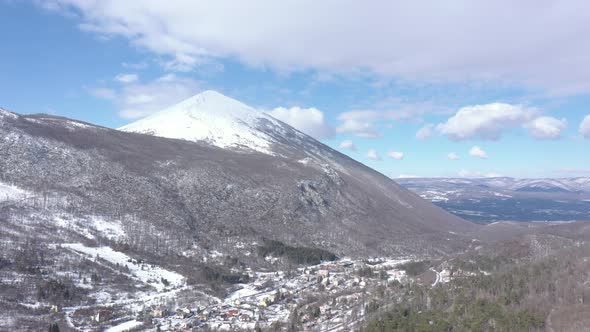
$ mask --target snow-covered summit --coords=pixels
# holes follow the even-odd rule
[[[118,129],[125,131],[149,134],[156,136],[194,141],[203,141],[222,148],[237,148],[248,149],[269,154],[273,154],[270,149],[273,140],[268,135],[256,128],[265,120],[276,122],[276,120],[267,114],[217,92],[209,90],[196,95],[166,109]]]

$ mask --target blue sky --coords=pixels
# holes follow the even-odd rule
[[[389,176],[476,176],[557,177],[590,175],[590,120],[582,122],[590,112],[590,44],[584,36],[590,34],[588,7],[584,2],[566,1],[559,5],[525,1],[517,5],[502,1],[477,5],[457,0],[442,8],[432,8],[433,4],[375,1],[369,6],[354,2],[284,2],[281,7],[270,1],[251,1],[237,9],[234,2],[162,2],[49,0],[51,1],[0,1],[0,107],[21,113],[51,113],[116,128],[205,90],[212,89],[271,113],[339,150]]]

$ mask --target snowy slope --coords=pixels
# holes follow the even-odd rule
[[[567,192],[576,191],[576,188],[569,185],[563,181],[551,179],[526,179],[517,182],[515,186],[511,189],[519,191],[532,191],[543,192],[560,191]]]
[[[162,291],[168,287],[161,280],[166,279],[171,287],[175,288],[183,285],[185,280],[183,276],[177,273],[150,264],[134,263],[132,259],[124,253],[116,251],[109,247],[88,247],[78,243],[69,243],[61,245],[91,258],[99,257],[113,264],[117,264],[121,266],[127,266],[131,274],[136,278],[144,283],[154,287],[159,291]]]
[[[0,202],[5,201],[19,200],[25,198],[28,194],[28,192],[22,189],[12,185],[7,184],[0,182]]]
[[[273,139],[256,128],[265,120],[276,122],[272,117],[231,98],[214,91],[205,91],[160,112],[118,129],[125,131],[149,134],[156,136],[194,141],[203,141],[222,148],[235,148],[248,149],[269,154],[273,154],[270,149]]]
[[[0,124],[1,126],[4,122],[4,119],[7,118],[11,118],[13,119],[18,117],[16,114],[12,113],[1,108],[0,109]]]

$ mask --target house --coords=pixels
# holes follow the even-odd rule
[[[237,309],[232,309],[228,311],[227,314],[228,319],[230,319],[234,317],[237,317],[240,313],[241,312]]]
[[[259,307],[266,308],[269,304],[268,302],[267,304],[267,299],[265,298],[263,299],[261,299],[258,304]]]
[[[241,314],[239,318],[240,318],[240,321],[245,322],[249,322],[251,319],[251,317],[247,314]]]
[[[177,309],[176,314],[177,317],[180,318],[187,318],[191,316],[192,316],[192,312],[188,309],[186,308],[182,308],[184,309]]]
[[[112,311],[107,309],[101,309],[94,315],[92,319],[96,322],[100,322],[99,323],[107,321],[111,319],[112,315]]]
[[[278,293],[269,296],[268,299],[269,300],[271,304],[277,302],[280,297],[280,293],[276,292]]]
[[[152,317],[156,318],[160,318],[164,317],[164,310],[160,309],[162,308],[159,308],[152,310],[152,314],[151,312]]]
[[[329,277],[329,270],[325,269],[327,270],[322,269],[320,270],[319,270],[317,274],[319,274],[317,275],[322,277],[326,278],[324,277]]]

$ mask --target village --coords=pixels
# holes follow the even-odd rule
[[[252,272],[252,282],[240,285],[219,303],[207,306],[176,308],[151,307],[152,324],[163,331],[180,331],[196,329],[228,330],[245,330],[266,329],[291,323],[307,330],[338,330],[355,324],[361,321],[366,303],[381,286],[385,287],[390,283],[406,283],[410,280],[404,271],[395,267],[408,260],[395,260],[379,259],[371,261],[355,261],[343,259],[339,261],[327,262],[314,266],[297,269],[292,273],[278,272]]]
[[[453,269],[444,262],[435,269],[431,263],[412,257],[380,258],[356,260],[345,258],[332,261],[322,261],[318,264],[281,269],[277,258],[268,256],[278,270],[253,270],[249,268],[231,270],[246,275],[248,281],[231,285],[216,294],[206,290],[201,284],[189,284],[184,276],[156,265],[134,259],[109,247],[90,247],[77,243],[60,245],[72,256],[84,260],[89,260],[113,274],[103,276],[111,278],[114,274],[134,282],[137,290],[133,293],[112,288],[96,287],[101,284],[100,278],[86,273],[67,275],[77,287],[87,289],[96,301],[88,304],[68,307],[52,306],[50,311],[56,314],[64,312],[67,325],[87,330],[94,330],[99,327],[111,332],[143,330],[148,331],[194,331],[207,330],[220,331],[285,330],[288,326],[292,330],[331,331],[342,331],[363,325],[375,306],[375,302],[386,298],[395,298],[396,290],[414,283],[435,287],[438,283],[446,283],[469,272]],[[416,271],[413,265],[419,266],[420,272]],[[215,254],[210,257],[224,259]]]

